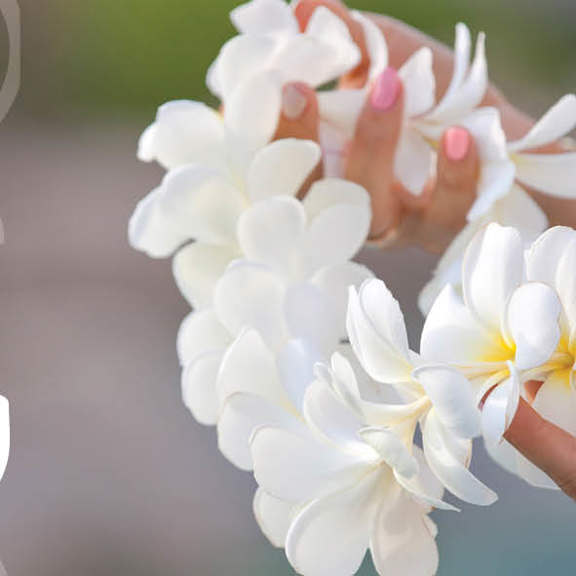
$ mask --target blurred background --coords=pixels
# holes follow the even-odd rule
[[[134,205],[162,178],[159,168],[139,164],[135,158],[137,138],[163,101],[178,98],[205,99],[204,73],[223,41],[233,33],[226,14],[237,2],[215,0],[20,0],[23,24],[23,83],[18,102],[0,128],[0,214],[6,226],[7,244],[0,249],[0,390],[11,402],[13,440],[10,463],[0,489],[0,555],[10,576],[256,576],[293,574],[281,551],[274,550],[259,533],[251,513],[252,478],[234,469],[218,454],[214,431],[197,425],[181,403],[175,337],[179,322],[188,311],[171,280],[169,262],[151,261],[127,247],[126,226]],[[454,24],[463,19],[475,30],[486,30],[491,77],[515,103],[537,116],[564,93],[576,90],[576,4],[573,0],[434,0],[351,1],[354,8],[384,12],[404,20],[451,44]],[[441,576],[575,574],[576,505],[560,494],[534,490],[494,466],[479,449],[474,466],[479,475],[501,495],[491,510],[464,506],[463,514],[435,514],[440,527]],[[434,257],[412,251],[363,254],[399,296],[408,318],[414,344],[421,324],[415,297],[433,269]],[[5,68],[7,48],[6,30],[0,24],[0,71]],[[368,562],[363,575],[374,574]]]

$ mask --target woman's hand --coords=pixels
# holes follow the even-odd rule
[[[348,151],[345,177],[366,187],[371,195],[373,206],[372,238],[385,244],[416,243],[431,251],[442,251],[466,222],[466,215],[475,197],[478,172],[478,162],[475,144],[467,131],[457,126],[449,129],[444,135],[438,153],[437,178],[420,197],[414,197],[394,179],[393,164],[402,119],[403,87],[396,71],[415,51],[424,46],[430,47],[434,54],[434,70],[439,98],[447,88],[452,75],[453,55],[447,47],[400,22],[380,15],[369,15],[383,31],[388,45],[390,66],[374,84],[357,125],[356,133]],[[277,137],[293,137],[318,140],[318,110],[314,91],[303,85],[287,85],[284,91],[284,113],[279,126]],[[347,8],[337,0],[301,0],[294,8],[300,24],[305,27],[314,10],[320,5],[328,7],[346,22],[363,55],[361,64],[342,81],[342,88],[361,87],[365,82],[369,64],[362,28],[351,16]],[[491,86],[482,105],[497,106],[501,113],[503,126],[509,138],[514,139],[524,135],[533,124],[532,120],[509,104],[495,88]],[[576,225],[576,202],[535,195],[554,222]]]
[[[533,463],[551,477],[556,484],[570,497],[576,501],[576,438],[541,417],[525,400],[521,399],[515,418],[505,435],[506,439],[520,452]]]

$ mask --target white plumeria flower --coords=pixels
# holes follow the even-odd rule
[[[527,377],[544,382],[537,394],[532,405],[541,415],[569,433],[576,436],[576,387],[575,383],[576,357],[576,232],[570,228],[556,227],[544,233],[533,245],[527,254],[527,276],[529,280],[544,283],[556,290],[562,304],[560,320],[561,333],[557,348],[548,361],[535,368]],[[536,486],[558,489],[557,485],[546,475],[525,458],[510,445],[506,443],[490,452],[498,462]]]
[[[421,426],[424,452],[428,465],[446,488],[461,499],[480,505],[488,505],[496,501],[496,495],[473,476],[468,470],[472,451],[471,439],[480,434],[480,415],[471,384],[462,374],[446,365],[430,363],[442,362],[442,358],[431,356],[424,360],[410,350],[403,315],[397,302],[382,281],[372,280],[364,283],[358,293],[351,288],[348,317],[348,331],[351,343],[358,360],[368,375],[383,387],[393,385],[406,402],[401,406],[385,406],[370,410],[373,426],[402,426],[406,442],[412,444],[417,425]]]
[[[371,212],[369,196],[359,185],[336,179],[325,179],[315,183],[303,201],[287,195],[260,200],[241,214],[237,224],[238,250],[242,256],[230,264],[217,280],[212,290],[213,308],[193,313],[183,322],[178,341],[179,355],[184,368],[183,387],[185,402],[199,421],[208,424],[216,424],[221,406],[216,383],[221,360],[227,348],[245,327],[256,329],[275,353],[279,351],[292,339],[302,339],[316,350],[319,358],[326,358],[334,351],[345,334],[346,299],[348,286],[357,285],[372,275],[368,268],[350,261],[364,244],[369,232]]]
[[[435,106],[436,84],[432,66],[433,55],[429,48],[420,49],[401,67],[398,73],[403,82],[405,99],[403,127],[395,159],[395,175],[405,188],[415,195],[420,195],[435,172],[436,154],[440,139],[447,128],[457,124],[466,127],[479,143],[479,156],[482,167],[481,188],[490,188],[500,184],[507,170],[505,142],[496,111],[487,111],[469,117],[484,97],[488,84],[484,33],[478,36],[474,61],[470,65],[471,47],[470,32],[464,24],[457,24],[456,31],[455,64],[450,86],[441,101]],[[343,148],[346,142],[353,138],[357,120],[364,105],[372,82],[387,67],[388,57],[386,43],[381,31],[367,20],[362,19],[372,66],[367,86],[362,89],[333,91],[319,94],[319,110],[325,125],[327,148]]]
[[[263,426],[277,425],[297,431],[306,426],[301,415],[304,392],[314,379],[313,367],[320,359],[315,351],[301,341],[290,341],[277,353],[269,346],[257,330],[248,328],[243,330],[224,355],[216,382],[216,390],[221,408],[218,418],[218,442],[221,452],[237,467],[244,470],[251,470],[253,465],[250,450],[250,440],[254,431]]]
[[[207,106],[194,102],[180,102],[165,106],[159,113],[157,121],[143,137],[140,157],[156,159],[170,170],[161,185],[140,202],[131,219],[129,234],[131,245],[153,257],[168,257],[181,248],[174,261],[174,272],[177,283],[183,294],[193,307],[200,308],[210,305],[213,285],[233,259],[241,256],[237,235],[237,223],[242,213],[254,203],[276,195],[295,196],[320,160],[321,152],[319,146],[313,142],[291,139],[277,141],[250,155],[228,137],[218,114]]]
[[[371,551],[378,574],[429,576],[435,574],[438,566],[438,554],[435,542],[436,528],[428,516],[431,507],[420,500],[440,501],[444,489],[428,468],[420,450],[408,448],[402,439],[389,429],[369,426],[370,416],[362,411],[364,403],[360,397],[358,384],[350,363],[337,353],[329,367],[319,367],[317,379],[306,390],[303,402],[303,425],[296,429],[291,425],[278,424],[261,427],[253,433],[251,445],[255,476],[260,488],[255,501],[255,512],[261,528],[275,545],[286,548],[287,557],[296,571],[304,576],[351,576],[359,569],[367,550]]]
[[[497,445],[514,417],[521,392],[521,384],[536,369],[550,360],[556,350],[560,336],[559,320],[560,303],[554,290],[542,282],[527,281],[524,262],[524,247],[519,232],[493,223],[477,234],[468,247],[464,258],[462,284],[463,298],[448,284],[435,302],[426,320],[422,335],[421,352],[424,359],[442,361],[457,367],[470,378],[476,389],[476,399],[478,404],[484,399],[482,411],[482,433],[489,446]]]
[[[225,123],[234,135],[253,147],[262,146],[274,136],[280,115],[283,85],[292,82],[302,82],[316,88],[333,81],[353,69],[359,64],[361,57],[359,49],[353,41],[345,23],[326,7],[318,7],[314,12],[305,30],[301,32],[291,6],[282,0],[253,0],[231,11],[231,19],[240,34],[226,43],[208,73],[208,86],[223,102]]]
[[[534,126],[524,138],[507,144],[494,109],[479,109],[460,124],[469,129],[476,139],[481,160],[491,155],[495,162],[488,162],[488,170],[482,170],[477,189],[477,198],[468,215],[468,224],[455,239],[442,258],[432,280],[426,287],[420,298],[420,306],[424,313],[428,312],[431,304],[447,283],[458,286],[464,249],[472,237],[490,221],[517,228],[528,244],[547,228],[547,220],[545,214],[526,192],[525,188],[533,189],[548,195],[576,199],[576,153],[545,154],[529,152],[557,142],[571,132],[576,125],[576,95],[567,95],[560,99]],[[483,117],[484,128],[477,130],[471,129],[469,121]],[[494,185],[483,185],[483,174],[485,181]]]

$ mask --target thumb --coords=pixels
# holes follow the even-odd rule
[[[543,418],[525,401],[521,399],[516,415],[505,436],[508,441],[527,458],[551,477],[562,490],[571,498],[576,500],[576,438]]]

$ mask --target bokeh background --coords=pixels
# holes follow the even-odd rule
[[[23,83],[18,103],[0,127],[0,214],[6,225],[7,244],[0,249],[0,392],[10,397],[12,415],[12,456],[0,490],[0,555],[10,576],[285,576],[293,574],[281,551],[273,550],[257,530],[251,511],[252,479],[232,468],[217,452],[214,431],[197,425],[181,404],[174,334],[187,309],[170,279],[169,262],[154,262],[128,249],[125,226],[136,202],[161,179],[161,170],[135,161],[136,139],[162,102],[176,98],[208,99],[203,83],[205,70],[232,29],[226,14],[237,2],[218,0],[20,0],[23,23]],[[451,44],[454,24],[463,19],[475,30],[486,29],[492,77],[513,101],[536,116],[563,93],[576,90],[576,3],[572,0],[389,0],[350,2],[356,8],[387,12]],[[567,575],[576,573],[576,506],[562,495],[533,489],[494,466],[479,449],[474,469],[501,494],[501,500],[488,510],[465,506],[462,514],[435,514],[440,526],[441,576]],[[408,318],[414,343],[422,321],[415,307],[416,294],[432,270],[435,259],[415,250],[364,254],[399,296]],[[6,31],[0,26],[0,70],[6,61]],[[368,562],[363,575],[374,574]]]

